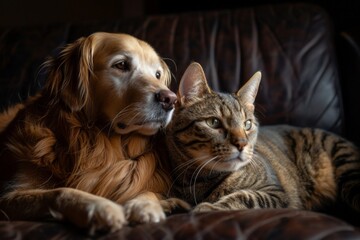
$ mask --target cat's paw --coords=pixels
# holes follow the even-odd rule
[[[193,208],[192,212],[201,212],[216,211],[221,210],[213,204],[205,202],[203,203],[201,203],[197,205]]]
[[[165,219],[165,214],[163,209],[159,201],[150,200],[138,199],[135,198],[125,203],[124,207],[125,209],[125,215],[127,220],[132,223],[138,223],[159,222]]]
[[[162,207],[166,213],[170,213],[174,211],[177,212],[186,212],[190,210],[191,208],[190,204],[180,199],[176,198],[167,198],[169,199],[161,200],[160,203]]]

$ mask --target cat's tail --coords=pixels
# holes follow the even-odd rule
[[[333,158],[333,162],[335,169],[335,175],[337,183],[339,195],[341,200],[359,213],[360,213],[360,152],[358,148],[352,144],[345,140],[341,139],[334,144],[331,153]]]

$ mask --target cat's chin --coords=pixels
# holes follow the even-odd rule
[[[237,171],[239,170],[245,166],[249,163],[248,161],[244,161],[239,159],[235,159],[230,162],[232,162],[232,166],[230,167],[230,171]]]
[[[249,163],[251,158],[247,152],[243,151],[244,152],[239,152],[236,150],[229,156],[220,161],[217,161],[216,166],[213,167],[220,170],[218,171],[224,171],[231,172],[238,171]]]
[[[237,171],[245,166],[250,162],[246,160],[245,161],[239,158],[231,158],[233,159],[228,159],[224,161],[219,161],[214,164],[215,165],[210,167],[218,171],[231,172]]]

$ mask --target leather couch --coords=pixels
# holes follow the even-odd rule
[[[149,42],[168,63],[174,76],[171,88],[175,91],[182,74],[191,61],[196,61],[202,64],[211,88],[222,91],[235,91],[256,71],[261,70],[263,77],[256,103],[259,119],[262,125],[284,123],[300,126],[319,127],[338,133],[359,144],[360,129],[357,125],[360,121],[359,110],[360,96],[355,89],[360,85],[358,80],[360,65],[358,47],[347,33],[337,33],[329,16],[322,8],[312,4],[292,3],[277,5],[265,5],[247,8],[150,16],[134,19],[120,19],[115,22],[100,22],[88,24],[73,24],[69,23],[28,27],[0,28],[0,105],[1,109],[32,94],[42,86],[43,76],[40,66],[47,56],[58,53],[60,47],[82,36],[88,35],[95,31],[124,32],[132,34]],[[242,211],[229,211],[202,213],[180,213],[171,215],[162,223],[128,226],[115,233],[96,236],[100,239],[360,239],[360,216],[341,207],[329,212],[316,212],[287,209],[254,209]],[[0,239],[65,239],[86,238],[86,234],[65,223],[51,222],[0,221]]]

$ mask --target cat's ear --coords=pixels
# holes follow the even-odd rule
[[[179,86],[178,93],[178,98],[181,104],[188,104],[200,98],[205,94],[212,92],[208,85],[205,74],[201,65],[196,62],[192,62],[187,68],[181,79]]]
[[[258,71],[242,86],[236,94],[241,100],[249,109],[253,111],[254,109],[254,105],[255,99],[257,94],[261,79],[261,73],[262,72]]]

